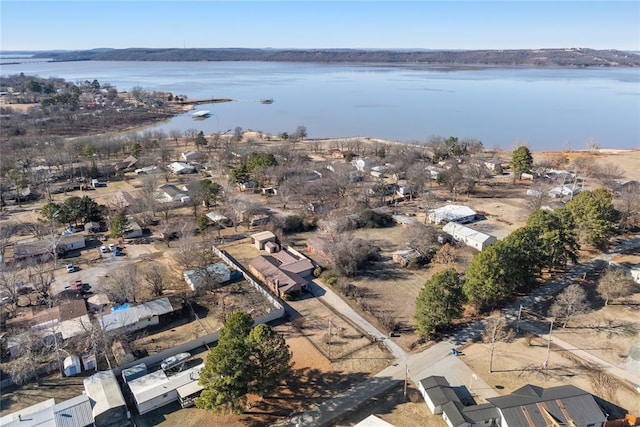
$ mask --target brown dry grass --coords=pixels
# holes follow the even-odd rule
[[[540,367],[547,357],[547,341],[539,338],[533,338],[531,346],[527,345],[525,339],[521,338],[511,343],[500,342],[496,344],[494,355],[493,373],[488,373],[490,352],[490,344],[475,343],[465,347],[462,359],[468,366],[490,386],[505,395],[527,384],[531,384],[548,387],[571,384],[591,393],[602,397],[634,413],[640,411],[640,402],[637,398],[637,392],[619,381],[615,378],[605,374],[596,368],[576,358],[569,353],[552,347],[549,359],[548,370],[542,371]],[[473,393],[473,384],[471,389]]]

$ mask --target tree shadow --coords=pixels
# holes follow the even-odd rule
[[[263,399],[256,402],[243,414],[242,421],[245,425],[254,426],[272,425],[286,417],[289,417],[296,413],[303,412],[320,403],[363,382],[368,377],[368,373],[325,372],[312,368],[295,369],[275,396],[267,396]]]

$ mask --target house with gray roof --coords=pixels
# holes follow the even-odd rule
[[[44,401],[12,413],[0,418],[0,425],[4,427],[33,427],[37,426],[66,427],[81,427],[94,426],[94,419],[90,401],[88,395],[82,394],[57,404],[53,398]]]
[[[566,385],[548,388],[531,385],[526,385],[505,396],[487,398],[488,403],[477,405],[465,405],[453,386],[452,388],[446,379],[440,376],[430,376],[419,381],[418,387],[428,407],[433,414],[442,414],[443,420],[451,427],[488,426],[513,427],[533,427],[555,425],[562,425],[578,427],[590,427],[605,426],[606,416],[592,395],[572,385]]]
[[[174,312],[174,308],[168,298],[160,298],[135,306],[117,310],[98,318],[99,324],[104,331],[119,331],[130,332],[142,329],[149,326],[154,326],[161,323],[161,318]]]

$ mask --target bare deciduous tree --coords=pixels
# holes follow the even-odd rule
[[[556,299],[550,310],[550,314],[556,318],[562,320],[562,328],[566,327],[569,322],[574,315],[584,313],[590,309],[586,297],[586,293],[580,285],[576,284],[573,284],[566,287],[564,291],[559,294]]]
[[[139,272],[136,265],[128,265],[120,268],[111,270],[107,281],[105,289],[111,300],[117,303],[122,303],[130,301],[135,303],[137,294],[139,287]]]
[[[156,262],[152,262],[144,269],[142,273],[142,277],[146,284],[148,288],[154,296],[161,296],[165,290],[167,270],[164,266]]]
[[[609,302],[610,300],[630,295],[637,289],[637,287],[630,277],[622,271],[617,269],[607,269],[602,275],[597,285],[597,292],[604,301],[605,307]]]
[[[496,313],[485,321],[485,329],[482,334],[483,342],[491,344],[489,366],[489,373],[493,372],[493,364],[495,345],[498,342],[509,342],[514,338],[515,333],[512,329],[508,327],[507,320],[498,313]]]

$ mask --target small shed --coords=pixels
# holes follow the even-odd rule
[[[408,249],[406,250],[401,250],[394,252],[392,257],[394,261],[401,265],[401,266],[406,267],[414,260],[419,259],[420,255],[418,252],[412,249]]]
[[[70,355],[64,359],[63,365],[64,371],[64,375],[68,377],[77,375],[81,373],[81,365],[80,358],[76,355]]]
[[[95,352],[91,351],[83,354],[82,355],[81,359],[83,367],[85,371],[94,370],[98,369],[97,368],[97,362]]]
[[[250,236],[252,240],[252,244],[259,250],[264,250],[266,242],[276,242],[276,236],[270,231],[264,231],[262,232],[256,233]]]

